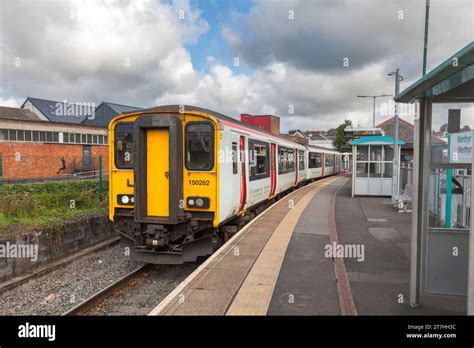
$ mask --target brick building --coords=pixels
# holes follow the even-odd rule
[[[101,154],[104,170],[108,165],[108,133],[106,128],[102,128],[78,124],[46,121],[42,119],[28,109],[0,107],[0,152],[2,164],[1,177],[7,180],[51,178],[56,178],[70,174],[99,169],[98,159]]]
[[[263,129],[277,135],[280,135],[280,121],[279,117],[271,115],[257,115],[241,114],[241,122],[254,126],[254,127]]]

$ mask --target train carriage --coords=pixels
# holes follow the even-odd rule
[[[169,105],[118,116],[112,120],[109,126],[110,176],[109,217],[121,234],[123,242],[128,246],[134,258],[148,263],[177,264],[194,260],[198,257],[211,254],[222,234],[223,226],[236,226],[250,216],[262,210],[289,191],[313,179],[338,173],[337,151],[302,145],[212,111],[191,106]]]

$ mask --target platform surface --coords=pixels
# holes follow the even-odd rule
[[[466,300],[461,297],[422,296],[421,307],[412,309],[409,305],[409,288],[411,217],[409,213],[400,213],[390,205],[390,198],[370,197],[351,197],[351,182],[347,176],[336,176],[317,181],[292,192],[257,217],[197,269],[166,298],[151,311],[150,315],[364,315],[380,314],[396,315],[436,314],[440,315],[465,314]],[[346,246],[344,257],[337,257],[336,246]]]

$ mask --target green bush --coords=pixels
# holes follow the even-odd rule
[[[45,183],[3,185],[0,196],[0,228],[21,226],[22,227],[42,227],[53,226],[75,217],[86,215],[93,213],[102,213],[107,211],[107,193],[104,189],[102,195],[99,191],[99,184],[97,180],[85,180],[81,181],[49,182]]]

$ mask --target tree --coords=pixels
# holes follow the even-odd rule
[[[337,127],[337,133],[335,138],[333,141],[333,145],[337,151],[342,152],[348,152],[347,149],[342,148],[346,145],[347,142],[351,140],[351,138],[347,138],[345,135],[345,128],[348,127],[352,127],[353,125],[351,120],[350,120],[345,119],[344,122]]]

